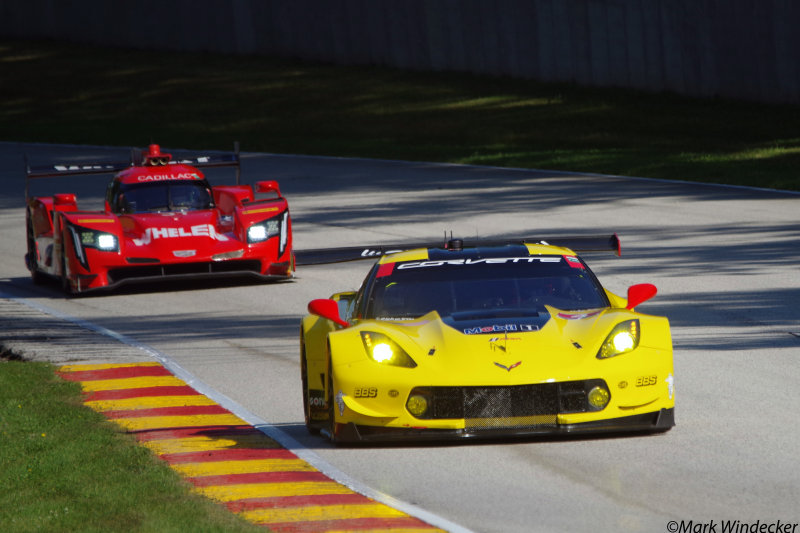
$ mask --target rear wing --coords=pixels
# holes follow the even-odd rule
[[[134,148],[131,151],[130,161],[104,162],[68,163],[39,166],[30,166],[27,156],[25,156],[26,178],[25,196],[28,197],[28,184],[31,179],[67,176],[102,174],[115,173],[136,166],[142,165],[144,157],[142,149]],[[234,145],[234,151],[230,153],[184,157],[176,157],[165,165],[183,164],[199,168],[224,167],[236,167],[236,185],[240,184],[240,159],[239,144],[237,141]]]
[[[450,240],[443,243],[441,241],[434,243],[428,242],[384,244],[334,248],[326,248],[303,250],[295,250],[295,263],[299,266],[304,266],[335,263],[367,259],[375,259],[385,255],[418,248],[438,248],[453,249],[457,246],[464,248],[513,245],[536,244],[544,244],[568,248],[578,253],[597,252],[613,252],[617,255],[621,256],[621,243],[616,233],[609,236],[592,236],[556,237],[551,239],[531,238],[493,240],[489,239],[461,240]]]

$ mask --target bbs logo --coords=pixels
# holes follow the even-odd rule
[[[650,376],[644,376],[637,378],[636,383],[636,387],[645,387],[649,386],[656,385],[657,381],[657,375],[652,375]]]
[[[356,398],[373,398],[377,397],[378,392],[376,387],[356,387],[353,396]]]

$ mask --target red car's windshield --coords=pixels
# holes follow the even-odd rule
[[[200,181],[167,181],[125,185],[120,189],[113,205],[115,213],[138,213],[168,211],[199,210],[212,208],[214,206],[212,196],[207,183]]]

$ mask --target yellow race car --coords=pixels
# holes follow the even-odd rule
[[[306,426],[311,433],[321,433],[334,442],[407,440],[630,431],[663,432],[674,426],[674,387],[672,345],[668,319],[637,312],[633,309],[656,294],[656,288],[649,284],[633,285],[624,298],[605,290],[576,251],[619,250],[619,240],[615,237],[562,239],[556,245],[530,240],[468,244],[456,239],[439,246],[399,251],[406,246],[356,249],[298,252],[298,264],[314,264],[314,252],[332,252],[335,259],[380,256],[358,291],[336,293],[329,299],[313,300],[301,325],[301,373]]]

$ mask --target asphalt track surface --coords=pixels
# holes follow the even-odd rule
[[[660,293],[638,310],[670,318],[675,346],[676,428],[663,435],[608,438],[535,439],[442,445],[336,448],[304,432],[299,382],[298,325],[309,299],[358,286],[370,263],[305,267],[293,282],[274,284],[200,284],[151,286],[104,295],[66,300],[55,286],[33,286],[24,267],[23,151],[35,162],[126,154],[126,150],[0,144],[0,285],[3,338],[24,341],[27,321],[53,326],[53,341],[69,343],[71,333],[55,318],[42,318],[31,311],[25,322],[12,296],[135,340],[171,358],[202,383],[291,437],[304,452],[311,453],[370,489],[418,507],[450,523],[479,532],[542,531],[670,531],[706,524],[792,524],[800,522],[800,480],[797,377],[800,353],[800,196],[790,193],[605,176],[416,163],[250,154],[243,160],[243,182],[276,178],[291,206],[297,248],[442,238],[444,231],[467,237],[542,236],[619,233],[623,244],[623,257],[592,255],[586,259],[609,290],[621,293],[633,283],[653,282]],[[107,177],[98,177],[43,192],[77,192],[80,207],[99,207]],[[76,345],[72,362],[122,361],[135,356],[130,350]],[[47,358],[47,342],[30,351],[32,357]]]

